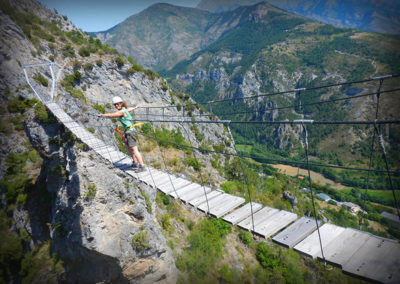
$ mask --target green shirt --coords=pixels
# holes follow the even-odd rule
[[[122,109],[126,114],[125,116],[121,116],[120,115],[119,120],[122,124],[125,132],[128,128],[130,129],[126,132],[130,132],[136,129],[133,127],[133,123],[134,124],[132,115],[129,113],[125,107],[122,108]]]

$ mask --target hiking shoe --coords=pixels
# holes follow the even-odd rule
[[[143,165],[139,165],[139,166],[136,170],[135,172],[137,173],[144,172],[146,169],[147,168]]]
[[[133,162],[131,166],[134,170],[135,169],[139,168],[140,164],[136,162]]]

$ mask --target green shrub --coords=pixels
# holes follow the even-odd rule
[[[61,84],[68,92],[68,88],[72,89],[74,87],[78,84],[80,84],[81,77],[81,73],[77,70],[74,70],[73,74],[66,75],[62,81]]]
[[[22,115],[18,115],[16,116],[12,116],[10,119],[10,120],[14,126],[15,130],[19,130],[17,131],[23,130],[23,126],[24,118]]]
[[[243,187],[241,182],[237,181],[227,181],[222,184],[221,185],[221,189],[225,192],[229,194],[234,194],[242,191],[242,187]]]
[[[128,76],[137,72],[139,72],[143,70],[143,67],[140,65],[136,64],[132,64],[132,65],[126,72],[126,73]]]
[[[105,109],[104,105],[102,105],[95,103],[93,106],[93,108],[100,112],[101,113],[105,113]]]
[[[47,124],[53,123],[57,122],[56,118],[51,114],[43,104],[44,103],[38,102],[35,106],[34,111],[35,109],[35,117],[39,122]]]
[[[96,64],[98,67],[102,67],[103,62],[101,61],[103,60],[100,59],[96,60]]]
[[[169,205],[171,203],[170,198],[170,197],[171,196],[164,194],[162,196],[162,203],[165,205]]]
[[[138,251],[141,251],[146,250],[149,248],[150,248],[149,240],[147,238],[148,231],[146,230],[135,234],[132,238],[132,244],[134,248]]]
[[[71,44],[67,43],[69,44],[64,45],[62,49],[62,53],[64,57],[66,57],[75,58],[76,54],[75,56],[75,51]]]
[[[256,255],[257,260],[260,262],[261,266],[272,271],[278,267],[280,263],[280,259],[275,254],[271,248],[264,242],[260,242],[257,248]]]
[[[330,200],[326,203],[333,205],[337,205],[337,202],[331,199],[332,200]]]
[[[141,193],[145,200],[146,206],[146,208],[149,214],[153,213],[152,212],[152,205],[150,200],[147,194],[142,190],[140,190]]]
[[[247,231],[243,230],[240,230],[239,237],[242,242],[247,245],[251,245],[253,242],[253,237],[251,233]]]
[[[161,216],[161,223],[164,230],[169,231],[174,228],[171,225],[170,219],[170,215],[169,214],[165,214]]]
[[[154,80],[156,78],[160,78],[160,76],[156,73],[153,71],[149,69],[146,69],[144,72],[147,77],[151,80]]]
[[[204,138],[204,134],[200,133],[199,129],[198,128],[195,124],[194,124],[190,126],[190,128],[194,133],[196,138],[200,143]]]
[[[200,171],[201,167],[202,167],[206,166],[197,159],[193,157],[187,157],[185,161],[187,165],[193,167],[194,170],[199,171]]]
[[[231,225],[224,221],[220,218],[216,219],[211,219],[211,221],[217,229],[221,237],[223,237],[231,233]]]
[[[156,128],[155,133],[156,131],[156,137],[161,140],[159,143],[161,146],[168,147],[173,147],[177,149],[184,149],[190,151],[188,152],[192,151],[185,147],[180,145],[184,145],[188,146],[189,144],[190,143],[186,142],[179,128],[170,130],[163,128],[162,129]],[[168,142],[173,142],[171,143]]]
[[[161,83],[161,88],[164,92],[168,90],[168,88],[169,88],[167,83],[164,81]]]
[[[141,130],[144,134],[149,135],[153,133],[153,129],[150,123],[145,123],[141,126]]]
[[[6,171],[1,181],[0,180],[0,184],[5,190],[5,198],[7,205],[11,205],[16,203],[16,202],[24,206],[26,201],[27,195],[29,189],[32,185],[33,178],[27,174],[27,166],[28,162],[33,163],[35,167],[39,167],[40,158],[34,149],[30,151],[19,154],[17,154],[10,152],[5,160]]]
[[[85,43],[86,40],[81,32],[77,30],[74,30],[70,31],[65,33],[65,34],[72,42],[77,44],[81,44]]]
[[[80,47],[80,48],[78,52],[79,55],[83,57],[87,57],[90,56],[90,51],[88,47],[84,46]]]
[[[2,266],[2,272],[0,275],[2,280],[2,283],[6,283],[5,278],[11,274],[18,273],[17,267],[19,267],[19,263],[23,256],[23,248],[22,243],[18,235],[14,232],[10,231],[9,226],[9,222],[5,211],[0,211],[0,237],[1,241],[0,250],[0,256],[1,254],[0,262]]]
[[[50,241],[46,241],[43,245],[36,247],[29,253],[25,256],[21,263],[21,267],[20,274],[22,278],[22,283],[57,283],[61,276],[65,271],[62,260],[59,259],[55,254],[51,254],[51,246]]]
[[[80,100],[81,100],[81,101],[86,103],[86,99],[85,96],[81,90],[77,89],[70,88],[66,88],[66,90],[71,96]]]
[[[92,63],[88,62],[89,63],[85,63],[83,67],[85,71],[91,71],[93,69],[94,65]]]
[[[7,107],[8,111],[12,113],[19,112],[21,113],[25,111],[26,109],[31,107],[38,102],[40,102],[38,100],[34,98],[30,99],[26,99],[21,96],[20,96],[9,99],[7,102]]]
[[[95,195],[96,195],[97,189],[95,184],[89,184],[88,189],[89,190],[85,193],[84,197],[86,197],[84,198],[90,201],[94,199]]]
[[[120,67],[124,66],[124,61],[122,57],[119,56],[114,59],[116,60],[114,60],[118,67],[118,68],[122,68]]]
[[[205,278],[216,264],[219,257],[222,253],[222,239],[220,230],[209,220],[202,220],[194,227],[192,232],[187,238],[189,243],[189,247],[183,250],[182,254],[178,256],[176,263],[178,269],[182,271],[187,271],[190,279],[199,281]]]
[[[127,57],[128,62],[132,64],[133,66],[135,64],[134,59],[130,56]]]
[[[37,83],[42,85],[46,87],[48,87],[48,80],[39,72],[37,72],[33,77],[33,78]]]

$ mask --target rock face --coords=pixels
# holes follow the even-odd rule
[[[107,106],[115,94],[123,97],[129,105],[154,106],[171,105],[172,99],[181,104],[192,101],[186,97],[185,102],[173,94],[163,79],[143,71],[128,75],[129,64],[117,68],[114,55],[107,53],[95,53],[89,56],[79,56],[79,45],[67,36],[86,37],[63,17],[45,9],[35,0],[9,2],[8,14],[0,10],[0,100],[7,115],[2,118],[2,129],[0,133],[1,151],[0,177],[4,176],[7,168],[6,159],[10,153],[24,153],[33,146],[44,161],[35,183],[56,199],[48,200],[49,210],[42,210],[34,200],[44,198],[35,193],[30,193],[27,207],[17,206],[12,213],[15,225],[11,229],[17,231],[24,227],[32,239],[31,246],[50,239],[52,251],[62,258],[65,264],[64,280],[69,283],[174,283],[177,279],[177,271],[172,253],[166,243],[155,217],[155,190],[140,184],[83,146],[66,132],[61,124],[39,122],[33,109],[26,110],[23,114],[7,112],[8,101],[19,98],[37,98],[26,83],[22,64],[55,61],[54,72],[58,79],[53,99],[49,95],[51,88],[51,72],[47,65],[27,70],[27,74],[42,100],[54,99],[76,122],[86,127],[110,144],[115,144],[113,128],[115,124],[110,120],[96,118],[99,112],[94,105],[100,105],[111,111]],[[201,134],[208,146],[226,141],[233,145],[230,133],[223,125],[201,125],[196,131],[187,123],[162,123],[163,127],[169,129],[181,128],[182,135],[196,147],[202,142],[196,138],[195,131]],[[25,14],[29,12],[48,22],[53,21],[57,41],[39,39],[32,31],[35,44],[30,40],[10,12]],[[163,111],[143,108],[135,113],[136,118],[159,119],[161,114],[175,118],[183,115],[183,111],[174,106]],[[17,116],[22,118],[22,130],[7,134],[3,126]],[[79,80],[75,78],[73,89],[68,91],[60,82],[63,78],[73,75],[75,71],[79,72]],[[199,159],[209,167],[211,158],[196,151]],[[5,208],[5,190],[0,186],[0,208]],[[47,86],[31,78],[40,73],[48,82]],[[148,153],[145,161],[160,160],[160,154]],[[70,45],[75,51],[73,57],[63,55]],[[201,109],[193,108],[190,114],[199,115]],[[195,119],[208,120],[208,113],[203,116]],[[153,127],[160,127],[161,123],[155,123]]]
[[[101,158],[91,151],[83,151],[79,147],[72,145],[68,147],[53,149],[48,144],[48,127],[44,128],[33,121],[29,121],[26,128],[28,136],[36,147],[42,146],[44,150],[41,154],[45,157],[46,171],[41,174],[47,176],[46,189],[55,193],[56,197],[51,219],[52,229],[51,234],[54,251],[61,257],[66,260],[67,281],[82,283],[96,282],[127,283],[174,283],[177,278],[177,272],[171,250],[167,247],[154,215],[155,190],[140,184],[136,184],[132,178],[110,164],[106,164]],[[132,241],[139,234],[145,234],[145,238],[138,244]],[[61,166],[63,168],[62,175],[56,174],[54,169]],[[147,204],[144,195],[151,201]]]

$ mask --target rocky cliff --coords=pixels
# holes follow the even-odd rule
[[[2,107],[0,138],[2,143],[0,173],[2,254],[7,264],[0,275],[6,282],[25,281],[40,282],[44,279],[81,283],[174,283],[178,276],[171,251],[167,245],[155,216],[155,191],[134,180],[98,156],[79,141],[49,114],[26,83],[22,65],[29,63],[54,62],[54,75],[58,79],[53,98],[49,95],[51,91],[51,71],[48,66],[27,68],[27,75],[42,100],[54,100],[76,121],[110,144],[117,145],[111,120],[100,120],[96,117],[99,112],[112,111],[110,103],[112,96],[119,95],[130,104],[143,106],[135,115],[139,119],[154,118],[162,112],[144,108],[173,104],[182,105],[191,101],[183,94],[174,94],[163,79],[150,70],[146,70],[115,50],[91,38],[77,29],[64,17],[45,9],[36,1],[1,1],[0,26],[0,87]],[[190,124],[156,123],[152,128],[175,130],[179,128],[184,138],[195,146],[205,143],[212,145],[231,140],[230,132],[221,125],[195,128]],[[141,141],[152,146],[145,153],[145,163],[154,164],[162,158],[155,141],[146,141],[142,136]],[[177,106],[165,110],[163,114],[179,118],[183,111]],[[181,167],[182,174],[194,179],[198,172],[189,166]],[[211,158],[197,151],[197,158],[206,166],[210,165]],[[201,110],[195,106],[184,112],[185,116],[199,114]],[[222,181],[217,170],[210,168],[210,174],[215,176],[214,182]],[[179,151],[169,153],[181,164]]]

